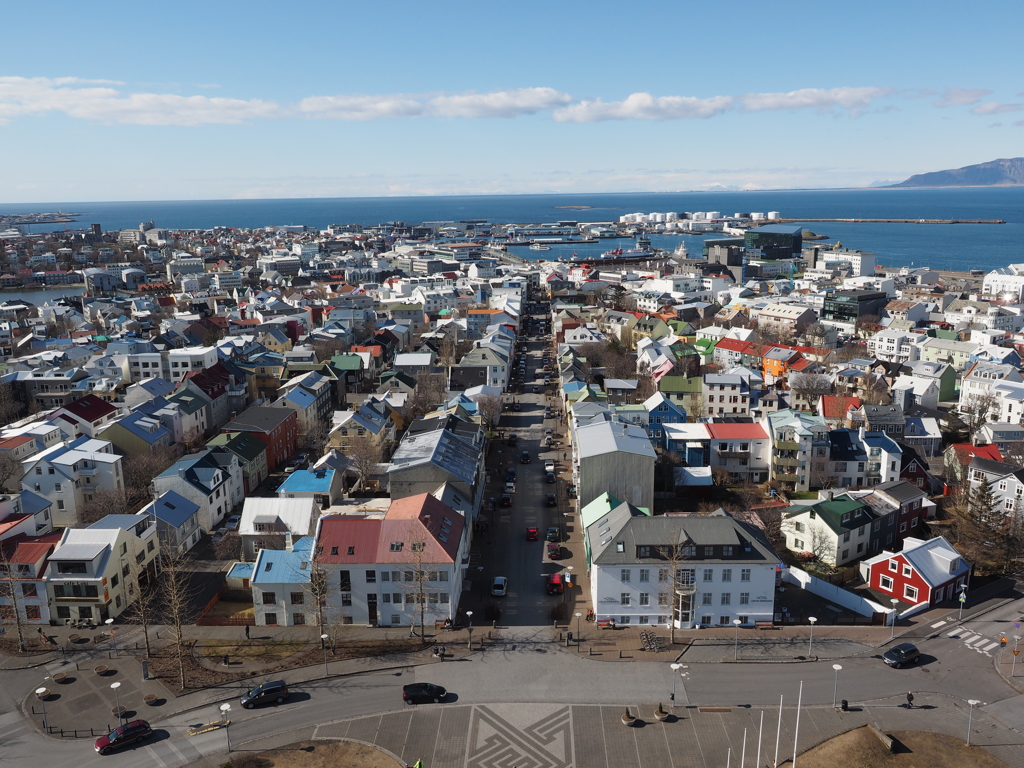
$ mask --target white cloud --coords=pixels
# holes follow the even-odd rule
[[[279,116],[279,108],[273,102],[149,93],[124,94],[115,88],[100,86],[112,81],[87,81],[75,78],[40,78],[0,77],[0,121],[6,121],[14,117],[58,112],[87,121],[109,124],[163,125],[193,126],[208,123],[240,123],[250,119]]]
[[[809,88],[787,92],[750,94],[739,97],[744,109],[748,111],[801,109],[815,109],[821,111],[828,111],[838,107],[856,113],[869,107],[873,100],[887,96],[893,92],[891,88],[877,87],[838,87],[830,89]]]
[[[398,95],[350,95],[346,96],[318,96],[303,98],[298,105],[299,111],[311,117],[342,120],[361,121],[394,118],[420,117],[425,114],[424,104],[414,98]]]
[[[998,102],[986,102],[977,105],[970,110],[973,114],[980,115],[990,115],[1024,110],[1024,104],[1020,103],[1016,103],[1002,104]]]
[[[443,117],[484,118],[508,118],[552,109],[572,103],[572,96],[546,87],[533,87],[482,94],[470,93],[441,96],[435,97],[428,102],[432,113]]]
[[[934,106],[939,107],[958,106],[976,104],[984,97],[993,92],[991,90],[983,89],[968,89],[957,87],[951,87],[944,90],[940,100],[933,102]]]
[[[703,99],[695,97],[677,96],[655,97],[648,93],[633,93],[621,102],[605,102],[600,99],[582,101],[555,111],[554,116],[557,121],[582,123],[612,120],[674,120],[712,117],[732,108],[733,98],[726,96],[719,96]]]

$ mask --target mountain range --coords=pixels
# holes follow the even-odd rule
[[[914,175],[902,182],[890,185],[893,187],[976,187],[999,186],[1024,186],[1024,158],[999,159],[955,169],[932,172]]]

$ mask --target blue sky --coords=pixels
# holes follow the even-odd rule
[[[722,187],[765,188],[857,186],[1024,153],[1024,72],[1011,25],[1020,8],[1007,2],[702,2],[300,2],[10,2],[5,10],[5,40],[0,52],[0,141],[5,149],[0,202],[200,199],[560,192],[673,191]]]

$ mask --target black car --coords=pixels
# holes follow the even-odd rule
[[[508,467],[506,473],[506,482],[511,481],[515,481],[516,477],[516,471],[514,467]]]
[[[403,699],[406,704],[412,704],[424,702],[429,702],[438,703],[444,700],[447,696],[447,692],[445,688],[441,686],[429,683],[414,683],[403,686]]]
[[[513,410],[516,411],[521,411],[521,405],[518,401],[513,404]]]
[[[558,527],[549,527],[546,532],[545,538],[547,542],[560,542],[560,533]]]
[[[289,697],[288,685],[282,680],[264,682],[256,686],[241,697],[241,704],[245,709],[250,709],[254,706],[271,702],[280,703]]]
[[[553,507],[557,506],[557,499],[556,494],[550,493],[545,496],[546,502],[546,506]]]
[[[522,464],[527,464],[531,463],[531,457],[528,451],[524,451],[521,453],[520,462]]]
[[[109,754],[115,750],[130,744],[141,742],[152,734],[152,730],[148,722],[144,720],[137,720],[120,726],[109,733],[96,739],[94,747],[97,752],[103,755]]]
[[[904,664],[917,663],[920,659],[920,653],[917,647],[910,643],[902,643],[891,648],[883,654],[883,659],[886,664],[897,669],[901,668]]]
[[[545,481],[549,484],[552,484],[556,482],[556,478],[554,472],[547,472]]]
[[[500,506],[503,507],[512,507],[512,498],[511,494],[505,493],[501,495]]]

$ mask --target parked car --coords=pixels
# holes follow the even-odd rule
[[[539,394],[539,388],[538,386],[534,386],[532,389],[533,394]]]
[[[539,533],[537,527],[528,527],[526,530],[526,541],[537,541],[539,537]]]
[[[225,524],[224,528],[228,531],[235,531],[238,529],[240,522],[240,515],[234,515],[229,518]]]
[[[891,648],[883,654],[883,659],[886,664],[894,668],[898,669],[907,664],[920,662],[920,653],[917,647],[910,643],[901,643]]]
[[[444,700],[447,696],[447,692],[444,687],[430,683],[413,683],[403,686],[403,699],[406,704],[412,704],[426,702],[438,703]]]
[[[546,472],[545,483],[552,484],[556,482],[556,475],[552,472]]]
[[[504,492],[508,494],[515,494],[515,483],[510,481],[505,483]]]
[[[148,722],[140,719],[120,726],[109,733],[96,739],[94,747],[99,754],[106,755],[127,745],[141,742],[154,733]]]
[[[553,460],[546,460],[544,464],[544,471],[547,473],[555,473],[555,464]]]
[[[510,433],[507,439],[507,444],[510,446],[516,446],[518,443],[518,436],[514,433]]]
[[[257,705],[265,704],[270,702],[281,703],[290,696],[287,685],[283,679],[261,683],[250,690],[241,697],[241,704],[245,709],[250,709]]]
[[[558,527],[552,526],[547,529],[546,534],[546,541],[551,542],[560,542],[560,532]]]
[[[560,544],[554,543],[547,543],[547,558],[553,560],[560,560],[562,557],[562,549]]]
[[[519,402],[515,402],[512,407],[514,411],[521,411],[521,405]]]
[[[217,529],[214,533],[211,538],[211,542],[216,544],[222,540],[229,530],[225,526]]]
[[[501,576],[494,577],[490,591],[492,596],[505,596],[507,592],[507,587],[508,581],[506,577]]]
[[[564,582],[561,574],[556,573],[554,574],[550,574],[547,578],[547,590],[548,594],[562,594],[564,590]]]
[[[509,467],[506,471],[506,482],[513,481],[513,483],[516,479],[516,471],[514,467]]]

